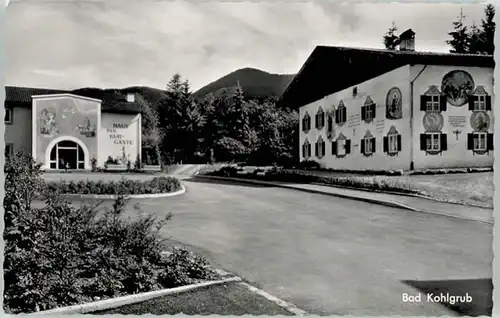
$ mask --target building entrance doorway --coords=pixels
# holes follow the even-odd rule
[[[66,169],[77,170],[84,169],[85,156],[82,148],[75,142],[67,140],[58,142],[51,150],[50,157],[50,169],[62,170]]]

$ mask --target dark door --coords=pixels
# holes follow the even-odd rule
[[[68,169],[77,169],[77,149],[58,149],[59,153],[59,169],[65,169],[67,164]]]

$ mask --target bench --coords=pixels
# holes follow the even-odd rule
[[[127,165],[117,164],[108,164],[106,168],[104,169],[107,171],[126,171],[127,169]]]
[[[161,166],[159,165],[144,165],[141,170],[147,172],[160,172],[161,170]]]

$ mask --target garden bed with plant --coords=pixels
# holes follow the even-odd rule
[[[4,262],[4,311],[9,314],[28,313],[84,303],[138,293],[181,286],[220,278],[204,258],[193,254],[187,250],[174,248],[170,253],[164,253],[168,246],[158,233],[168,222],[172,216],[167,214],[161,221],[151,215],[139,214],[133,221],[123,217],[128,199],[123,194],[117,195],[112,207],[104,209],[94,206],[75,206],[47,187],[41,176],[42,172],[29,155],[17,154],[9,159],[5,166],[5,195],[4,200],[5,222],[4,239],[5,243]],[[34,201],[41,198],[45,201],[41,207],[35,208]]]
[[[485,172],[487,168],[475,170],[470,169],[469,173],[454,172],[450,173],[434,173],[430,172],[412,175],[375,175],[371,176],[317,170],[300,170],[274,169],[263,175],[258,173],[258,169],[250,174],[241,174],[238,167],[226,166],[216,171],[210,172],[205,175],[221,176],[268,181],[298,183],[318,183],[326,185],[351,188],[360,190],[389,192],[398,194],[417,195],[438,201],[487,208],[493,208],[493,171]]]
[[[261,174],[259,168],[250,174],[244,174],[238,173],[238,168],[232,167],[225,167],[219,170],[205,174],[208,175],[227,177],[235,177],[245,179],[252,179],[266,181],[271,181],[297,183],[319,183],[327,185],[344,187],[368,190],[381,191],[396,192],[404,194],[419,194],[419,192],[411,189],[408,185],[403,182],[391,182],[387,180],[370,177],[359,178],[347,177],[330,177],[314,175],[308,172],[302,172],[290,170],[275,169],[271,170],[264,174]]]
[[[149,180],[144,180],[123,179],[119,181],[86,180],[74,181],[52,181],[46,182],[46,186],[49,191],[56,192],[62,194],[83,194],[106,195],[112,195],[121,194],[128,195],[151,194],[169,193],[181,190],[182,186],[178,179],[170,177],[156,177]]]

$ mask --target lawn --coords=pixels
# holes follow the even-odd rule
[[[135,315],[151,314],[156,315],[173,315],[177,314],[196,315],[253,315],[292,315],[292,314],[274,303],[259,295],[252,292],[242,285],[234,282],[220,285],[210,286],[186,292],[161,297],[135,304],[128,305],[113,309],[93,313],[91,314],[106,315],[112,314]]]
[[[493,208],[494,185],[493,178],[493,172],[483,172],[479,173],[448,174],[434,175],[416,175],[412,176],[382,177],[396,180],[406,182],[412,188],[424,192],[426,196],[442,201]]]
[[[493,180],[493,172],[481,172],[479,173],[441,174],[431,175],[393,176],[386,176],[364,177],[352,175],[348,177],[355,179],[370,179],[383,180],[389,183],[416,190],[429,197],[439,201],[484,207],[489,208],[493,208],[494,185]],[[338,174],[327,172],[311,171],[312,173],[325,176],[329,175],[334,176],[339,176]],[[347,177],[344,173],[341,177]]]

